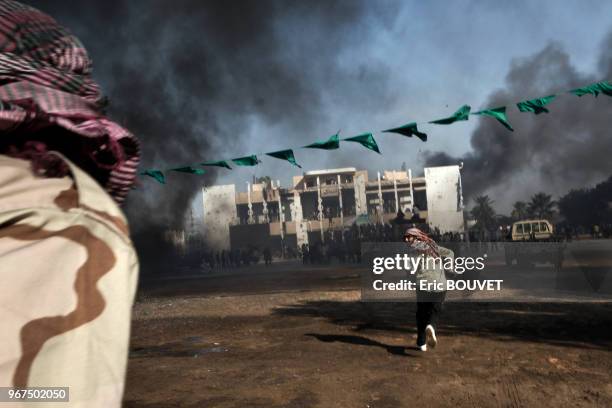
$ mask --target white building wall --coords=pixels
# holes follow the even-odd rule
[[[462,232],[464,228],[463,210],[461,204],[461,196],[460,171],[459,166],[444,166],[442,167],[432,167],[424,169],[426,185],[428,223],[432,229],[437,228],[442,232]]]
[[[295,226],[297,245],[299,249],[304,244],[308,244],[307,222],[304,221],[302,213],[301,198],[299,193],[296,189],[294,192],[294,199],[292,205],[291,213],[292,219],[295,223]]]
[[[357,174],[354,178],[355,208],[356,206],[356,216],[363,215],[367,214],[366,183],[365,176],[364,174]]]
[[[230,250],[230,242],[229,225],[237,218],[236,195],[235,185],[231,185],[224,185],[204,187],[202,188],[203,199],[204,241],[209,248],[215,250]]]

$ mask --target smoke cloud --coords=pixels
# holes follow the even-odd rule
[[[508,118],[516,131],[510,132],[491,118],[482,118],[471,137],[471,151],[461,157],[452,157],[442,152],[427,152],[425,162],[429,166],[464,163],[463,176],[464,191],[468,199],[483,193],[489,194],[506,212],[514,201],[528,198],[534,192],[543,191],[557,195],[564,194],[571,188],[593,184],[607,178],[612,173],[610,121],[612,112],[612,98],[600,95],[597,99],[591,96],[577,97],[569,93],[557,97],[549,106],[550,114],[544,113],[536,116],[530,113],[521,113],[513,106],[508,106]],[[486,107],[497,107],[574,88],[602,80],[612,80],[612,32],[602,44],[598,65],[600,72],[590,75],[580,73],[573,67],[569,56],[560,45],[552,43],[533,56],[513,61],[506,78],[504,88],[492,93],[486,103]]]
[[[393,6],[374,13],[375,4],[352,1],[329,3],[323,0],[304,2],[270,1],[242,1],[238,2],[187,0],[176,2],[161,0],[134,1],[116,0],[101,2],[32,1],[32,5],[50,14],[76,34],[83,42],[94,60],[95,77],[102,85],[110,100],[110,116],[132,131],[142,142],[142,168],[162,168],[250,153],[253,145],[267,150],[267,136],[259,134],[258,143],[251,140],[252,129],[257,123],[261,127],[287,129],[287,136],[279,142],[282,147],[304,142],[301,133],[291,133],[291,129],[311,130],[327,120],[324,90],[334,86],[343,95],[350,95],[357,105],[370,109],[374,95],[378,105],[389,98],[385,90],[385,68],[372,64],[370,69],[357,59],[351,66],[342,65],[336,56],[341,50],[363,40],[385,17],[393,14]],[[158,186],[153,180],[141,179],[139,187],[128,196],[126,210],[135,238],[141,249],[152,256],[160,252],[155,248],[166,229],[182,229],[192,199],[202,185],[214,183],[217,169],[209,168],[205,177],[169,172],[167,186]]]
[[[448,4],[428,7],[430,14],[420,20],[420,8],[407,6],[404,2],[247,0],[233,3],[219,0],[119,0],[68,2],[60,0],[26,1],[53,16],[81,38],[94,60],[94,75],[110,98],[110,116],[132,131],[142,141],[142,168],[160,168],[302,145],[333,134],[341,126],[349,126],[342,134],[401,125],[403,118],[420,119],[421,107],[440,104],[439,98],[430,96],[449,90],[446,86],[435,87],[433,78],[418,86],[406,79],[422,71],[444,74],[444,68],[476,60],[478,47],[466,50],[450,41],[458,33],[471,44],[478,40],[471,27],[437,24],[431,33],[423,22],[447,17]],[[498,204],[526,198],[540,189],[559,195],[574,186],[597,182],[609,176],[611,161],[606,157],[612,146],[608,128],[612,98],[565,95],[551,103],[551,114],[535,116],[510,109],[509,119],[517,131],[509,132],[492,118],[481,118],[471,138],[471,152],[460,158],[440,152],[427,152],[426,165],[465,163],[463,184],[468,195],[489,192]],[[222,170],[210,168],[205,176],[169,172],[166,187],[144,178],[129,196],[125,209],[136,241],[145,257],[163,256],[158,244],[166,229],[182,229],[192,201],[202,184],[213,184]],[[602,44],[597,73],[586,74],[575,69],[563,47],[554,43],[528,58],[514,61],[501,88],[490,95],[483,107],[496,107],[612,77],[612,35]],[[370,165],[355,161],[355,145],[333,151],[306,155],[296,152],[298,162],[308,159],[307,168]],[[400,145],[382,146],[385,157],[373,158],[379,168],[395,159],[398,167],[409,150],[422,147],[398,137]],[[276,177],[294,169],[284,162],[269,158],[256,171]],[[546,27],[547,20],[525,21],[525,27]],[[423,38],[433,38],[437,53],[423,46]],[[496,26],[505,24],[506,15],[491,14]],[[411,16],[415,21],[398,20],[398,16]]]

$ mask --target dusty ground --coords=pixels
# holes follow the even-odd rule
[[[612,304],[512,303],[448,303],[439,328],[440,345],[434,350],[423,354],[415,349],[414,305],[410,303],[360,303],[358,274],[351,268],[306,269],[299,265],[275,266],[268,271],[241,271],[239,275],[158,282],[144,286],[135,308],[125,401],[125,407],[415,407],[471,407],[612,406]]]

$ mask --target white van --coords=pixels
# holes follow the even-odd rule
[[[554,233],[552,224],[546,220],[523,220],[513,223],[511,236],[512,241],[516,241],[537,240],[535,241],[549,240],[552,238]]]

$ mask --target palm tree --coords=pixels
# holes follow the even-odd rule
[[[526,203],[522,201],[518,201],[513,204],[513,209],[511,213],[511,217],[515,220],[521,220],[527,218],[528,214],[528,208],[527,203]]]
[[[528,211],[532,217],[540,219],[546,219],[551,218],[555,210],[556,202],[552,200],[552,196],[541,192],[532,196],[528,205]]]
[[[495,222],[494,218],[495,216],[495,212],[492,206],[493,202],[486,194],[482,196],[478,196],[474,198],[475,204],[470,213],[472,217],[476,220],[479,229],[484,230],[489,230],[493,227]]]

